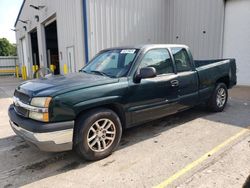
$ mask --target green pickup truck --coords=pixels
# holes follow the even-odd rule
[[[194,61],[188,47],[184,45],[163,45],[159,44],[112,48],[101,51],[83,68],[79,72],[66,75],[52,76],[26,81],[16,88],[13,99],[13,103],[9,108],[10,124],[15,133],[41,150],[48,151],[62,151],[74,149],[80,156],[88,160],[99,160],[111,154],[118,146],[124,129],[150,121],[185,110],[205,102],[212,111],[219,112],[223,110],[227,102],[228,96],[227,90],[237,84],[235,59],[225,59],[198,61]]]

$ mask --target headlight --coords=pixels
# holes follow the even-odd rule
[[[32,106],[41,107],[48,108],[49,106],[50,100],[51,102],[51,97],[36,97],[31,100],[31,104]]]
[[[48,109],[50,102],[52,98],[50,97],[36,97],[31,100],[31,106],[36,109],[34,109],[29,111],[29,118],[40,121],[47,122],[49,121],[49,116]]]

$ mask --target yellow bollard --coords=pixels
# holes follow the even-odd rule
[[[26,66],[24,66],[24,70],[25,80],[27,80],[27,73]]]
[[[32,66],[33,76],[35,73],[38,69],[38,65],[34,65]],[[37,75],[33,78],[38,78],[38,73],[35,74]]]
[[[22,76],[23,80],[27,80],[27,75],[26,66],[23,66],[22,69]]]
[[[24,69],[22,65],[21,70],[22,78],[24,81]]]
[[[35,65],[34,68],[36,72],[39,68],[38,65]],[[38,74],[37,72],[35,78],[38,78]]]
[[[19,78],[19,67],[17,65],[15,68],[15,73],[17,78]]]
[[[64,68],[64,74],[68,74],[68,69],[67,64],[64,64],[63,70]]]
[[[51,64],[50,67],[50,69],[54,74],[55,66]]]

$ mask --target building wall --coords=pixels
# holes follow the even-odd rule
[[[22,54],[21,39],[25,38],[26,42],[27,50],[27,60],[29,65],[33,64],[32,63],[31,40],[30,42],[29,32],[36,28],[37,28],[38,37],[39,53],[39,59],[42,66],[47,66],[46,48],[44,32],[44,26],[51,18],[56,17],[57,23],[58,47],[59,51],[59,55],[60,67],[61,73],[63,73],[63,65],[67,63],[67,47],[74,47],[75,60],[77,63],[77,70],[81,68],[84,64],[84,49],[83,26],[83,17],[82,0],[76,0],[72,1],[66,0],[26,0],[19,19],[24,20],[28,20],[28,24],[17,22],[16,28],[17,30],[16,36],[17,36],[18,53],[21,60],[25,59]],[[36,10],[30,7],[30,4],[38,6],[39,4],[46,7],[40,10]],[[35,19],[35,15],[39,15],[39,23]],[[29,76],[31,74],[31,67],[28,67]],[[27,31],[23,30],[23,26],[27,26]],[[25,64],[24,62],[21,63]]]
[[[13,75],[15,74],[16,66],[20,65],[19,64],[18,57],[16,56],[0,56],[0,76],[7,75]]]
[[[224,58],[229,57],[236,58],[237,68],[237,76],[239,85],[250,85],[250,18],[250,0],[229,0],[226,2],[225,17],[225,26],[223,54]]]
[[[87,17],[89,53],[91,59],[96,53],[105,48],[117,46],[131,45],[151,43],[172,43],[187,44],[192,50],[195,59],[201,59],[218,58],[222,57],[222,43],[224,15],[224,0],[141,0],[87,0]],[[63,74],[63,65],[67,63],[67,48],[74,46],[75,52],[75,60],[77,64],[76,70],[80,69],[83,65],[85,61],[83,14],[83,0],[76,0],[72,1],[66,0],[26,0],[20,19],[25,20],[30,20],[27,25],[27,33],[23,29],[23,23],[18,22],[17,27],[18,50],[19,56],[22,56],[22,50],[20,41],[24,36],[27,42],[28,60],[28,65],[32,64],[30,37],[28,33],[36,27],[38,30],[39,56],[41,65],[47,65],[46,58],[46,46],[44,36],[44,25],[51,17],[56,16],[57,20],[58,41],[60,60],[60,69]],[[30,4],[37,5],[46,5],[44,9],[38,11],[29,7]],[[37,24],[34,16],[39,14],[40,20]]]
[[[103,1],[97,0],[88,0],[88,22],[89,28],[88,32],[89,46],[89,53],[91,58],[99,51],[105,48],[110,47],[129,45],[152,43],[166,43],[168,34],[167,35],[168,20],[167,15],[169,7],[168,6],[168,1],[164,0],[107,0]]]
[[[168,43],[187,44],[191,49],[196,59],[218,58],[222,57],[222,42],[224,15],[224,0],[139,0],[107,0],[103,1],[97,0],[88,0],[88,6],[89,38],[90,56],[92,57],[99,51],[104,48],[132,44],[159,43]]]
[[[188,45],[191,49],[193,53],[194,59],[199,59],[222,58],[222,50],[224,14],[224,0],[169,0],[169,5],[168,3],[169,11],[166,18],[170,20],[169,21],[168,43],[184,44]]]

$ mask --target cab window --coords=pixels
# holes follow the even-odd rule
[[[139,68],[150,67],[152,67],[156,69],[157,76],[158,75],[171,73],[175,72],[173,71],[173,67],[170,55],[167,49],[155,49],[148,51],[143,58],[140,64]]]
[[[185,48],[172,48],[171,50],[173,55],[177,71],[177,72],[181,72],[190,71],[192,70],[192,68],[189,56]]]

